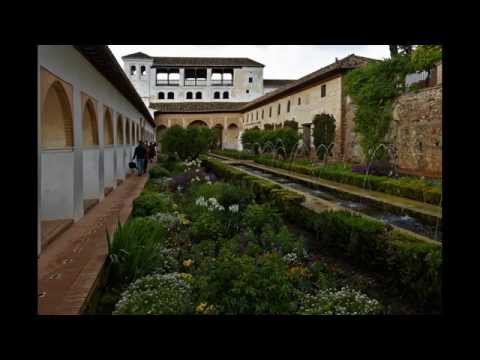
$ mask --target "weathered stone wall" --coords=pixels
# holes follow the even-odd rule
[[[411,173],[428,176],[441,176],[442,172],[442,85],[427,88],[414,92],[405,93],[397,98],[394,104],[392,125],[386,141],[392,143],[397,148],[398,164],[400,169]],[[355,162],[362,162],[364,158],[363,153],[358,141],[358,137],[353,130],[355,106],[347,97],[345,101],[344,115],[346,124],[345,147],[345,160]]]
[[[389,137],[398,150],[399,162],[399,167],[405,170],[422,173],[425,175],[441,175],[442,171],[442,85],[414,92],[404,94],[397,99],[394,106],[393,117],[393,121]]]

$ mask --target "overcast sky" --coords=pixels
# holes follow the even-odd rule
[[[389,45],[108,45],[123,68],[122,56],[137,52],[143,52],[150,56],[187,57],[248,57],[265,65],[264,74],[264,79],[297,79],[335,61],[335,57],[340,59],[353,53],[357,55],[379,59],[389,58]]]

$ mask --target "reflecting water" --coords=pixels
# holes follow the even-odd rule
[[[289,178],[247,166],[248,165],[232,165],[252,174],[269,179],[294,189],[334,203],[339,206],[357,211],[365,214],[389,224],[403,228],[438,241],[442,241],[442,236],[441,225],[437,230],[435,225],[429,224],[421,219],[410,216],[406,214],[397,214],[368,203],[362,202],[360,198],[357,200],[347,200],[339,198],[335,193],[311,188]]]

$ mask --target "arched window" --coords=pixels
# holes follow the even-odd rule
[[[168,92],[168,99],[174,99],[174,93],[172,92]]]
[[[220,99],[220,92],[216,91],[215,93],[214,91],[214,99]]]
[[[258,109],[256,112],[256,120],[258,120]]]
[[[73,118],[67,94],[63,86],[57,81],[49,88],[43,105],[42,116],[42,126],[41,130],[42,136],[42,146],[50,148],[55,147],[69,147],[73,146]]]
[[[193,93],[191,92],[187,92],[186,95],[186,99],[193,99]]]
[[[230,92],[227,91],[223,92],[223,99],[229,99],[229,93]]]
[[[196,92],[195,97],[197,99],[202,99],[202,93],[200,92]]]
[[[264,118],[264,109],[262,109],[261,117],[263,121]]]
[[[146,67],[145,66],[141,66],[141,75],[144,76],[146,75]]]
[[[95,108],[91,100],[87,100],[83,112],[82,126],[83,134],[83,145],[99,145],[98,138],[98,133],[97,118]]]
[[[131,76],[135,75],[136,73],[136,66],[134,65],[133,64],[130,68],[130,72]]]
[[[281,112],[281,104],[278,104],[278,109],[277,112],[279,116]]]
[[[272,107],[270,107],[269,110],[269,116],[271,119],[272,115]]]
[[[301,99],[299,96],[298,101],[298,105],[301,105]]]
[[[165,99],[165,95],[164,92],[159,92],[158,95],[158,99],[162,100]]]
[[[287,112],[290,112],[290,106],[291,104],[290,99],[287,104]]]

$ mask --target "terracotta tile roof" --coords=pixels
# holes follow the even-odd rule
[[[346,70],[356,68],[372,61],[377,61],[379,60],[362,57],[352,54],[346,57],[307,75],[295,81],[289,83],[252,101],[246,104],[242,109],[242,111],[257,107],[293,92],[307,85],[312,84],[337,73],[340,74]]]
[[[195,66],[230,67],[239,67],[243,66],[254,67],[264,67],[264,65],[248,58],[223,58],[217,57],[213,58],[209,57],[154,57],[153,66],[177,66],[184,67]]]
[[[117,61],[107,45],[73,45],[100,73],[140,112],[151,125],[155,128],[155,124],[151,115],[147,108],[131,82],[127,77],[124,71]]]
[[[297,80],[271,79],[264,79],[263,83],[264,87],[279,87],[290,83]]]
[[[197,113],[220,112],[240,112],[241,107],[247,103],[245,102],[177,102],[151,103],[149,108],[156,110],[154,114],[163,113]]]
[[[152,58],[148,55],[142,52],[135,52],[137,53],[130,54],[122,57],[122,59],[150,59]]]

